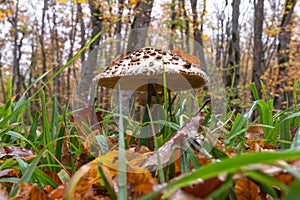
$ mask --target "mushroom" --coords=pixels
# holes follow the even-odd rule
[[[149,47],[145,47],[134,51],[127,55],[120,56],[116,59],[98,75],[93,80],[100,86],[110,88],[120,88],[121,90],[140,91],[147,92],[148,96],[148,104],[150,108],[151,98],[164,90],[163,76],[165,72],[168,91],[178,91],[189,90],[193,88],[199,88],[205,85],[208,81],[208,77],[205,72],[201,70],[198,66],[201,62],[194,56],[192,56],[180,50],[176,50],[171,51],[158,48]],[[143,122],[149,121],[147,109],[144,114]]]

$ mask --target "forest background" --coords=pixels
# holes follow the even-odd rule
[[[120,33],[127,34],[130,29],[148,26],[158,26],[163,29],[175,31],[192,38],[204,47],[210,53],[215,65],[223,76],[224,85],[231,95],[229,104],[241,110],[250,106],[252,101],[249,84],[254,82],[259,90],[260,98],[266,98],[266,95],[262,95],[261,79],[264,83],[267,97],[274,99],[275,108],[281,109],[293,104],[293,86],[300,75],[300,4],[295,0],[254,0],[246,1],[234,0],[230,1],[182,0],[107,0],[103,1],[81,0],[76,1],[60,0],[27,1],[21,0],[1,0],[0,8],[0,102],[5,102],[6,96],[8,76],[13,75],[13,92],[15,99],[18,99],[28,86],[39,76],[51,69],[48,77],[54,74],[81,48],[104,27],[110,24],[117,19],[122,18],[101,35],[80,57],[48,84],[48,93],[56,96],[63,106],[71,96],[73,84],[80,72],[82,64],[89,52],[107,38]],[[35,89],[40,87],[36,85],[26,95],[31,96]],[[299,85],[296,98],[300,99]]]

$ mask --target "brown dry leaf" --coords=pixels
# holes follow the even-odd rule
[[[59,185],[63,184],[62,183],[62,182],[57,174],[57,173],[52,172],[48,170],[43,170],[44,173],[48,175],[51,179]]]
[[[169,162],[170,159],[173,151],[171,150],[175,148],[175,145],[180,144],[180,142],[187,139],[187,138],[191,138],[195,137],[198,133],[198,130],[200,126],[200,121],[201,117],[200,112],[199,110],[185,125],[181,128],[167,141],[158,149],[158,152],[161,164],[163,165]],[[156,153],[149,157],[148,157],[142,166],[142,168],[148,168],[154,166],[158,166],[158,164],[157,153]]]
[[[84,199],[93,200],[95,199],[94,192],[92,187],[90,187],[84,192],[78,193],[80,192],[73,193],[71,198],[69,199],[76,200],[80,200]]]
[[[178,190],[177,190],[171,195],[170,195],[168,199],[177,200],[200,200],[200,198],[195,197],[191,195],[180,189]]]
[[[153,186],[158,184],[157,183],[155,180],[155,182],[151,181],[147,181],[149,182],[144,182],[140,184],[136,184],[133,188],[134,191],[133,192],[135,197],[139,197],[143,195],[149,194],[153,192]]]
[[[54,199],[58,200],[59,199],[63,199],[66,194],[67,190],[67,186],[65,183],[64,185],[60,185],[55,189],[50,192],[48,196],[50,199]]]
[[[275,147],[266,143],[265,142],[263,139],[254,139],[252,140],[248,140],[245,142],[249,145],[249,149],[255,151],[259,151],[267,149],[269,150],[270,149],[275,149]]]
[[[254,126],[249,127],[245,135],[247,139],[263,139],[264,137],[264,131],[262,126],[256,125],[252,125]]]
[[[15,197],[10,198],[9,200],[26,200],[37,199],[50,200],[50,198],[40,189],[35,185],[33,185],[29,183],[21,183],[20,182],[18,191]]]
[[[98,170],[99,164],[100,162],[104,174],[111,187],[117,189],[117,181],[115,181],[117,176],[118,162],[118,151],[111,151],[106,154],[97,158],[89,163],[84,165],[77,171],[73,177],[73,181],[78,178],[80,179],[74,188],[72,194],[72,198],[76,198],[81,195],[85,193],[94,187],[101,188],[105,189],[102,185],[101,177]],[[127,162],[125,163],[127,168],[127,178],[129,189],[135,194],[141,194],[141,188],[144,188],[142,194],[146,194],[147,192],[152,191],[150,186],[156,184],[156,179],[153,178],[150,172],[142,168],[137,166],[138,165],[145,160],[142,156],[146,154],[141,154],[133,152],[126,151],[126,158]]]
[[[0,199],[4,200],[8,198],[8,192],[6,190],[6,186],[5,188],[1,182],[0,185]]]
[[[5,177],[14,177],[18,178],[20,174],[20,170],[18,169],[13,168],[9,168],[7,169],[1,170],[0,173],[0,178]]]
[[[53,191],[53,187],[51,185],[47,185],[44,187],[44,191],[48,194],[52,192]]]
[[[20,146],[4,146],[0,151],[0,158],[4,157],[5,156],[11,158],[21,158],[26,160],[26,157],[28,160],[28,156],[30,158],[32,158],[36,156],[34,152],[31,150],[19,147]]]
[[[276,179],[282,183],[289,186],[293,184],[295,177],[290,174],[282,172],[282,173],[279,174],[275,176]]]
[[[176,48],[172,50],[172,53],[183,57],[187,60],[186,61],[199,65],[197,64],[200,64],[200,60],[196,57],[197,56],[191,55],[180,49],[176,49]]]
[[[238,200],[258,200],[260,199],[259,194],[260,190],[259,186],[257,186],[254,182],[249,179],[245,177],[236,182],[235,188],[236,192],[236,196]]]
[[[218,177],[213,177],[215,178],[211,178],[204,181],[199,181],[196,183],[194,183],[190,186],[183,187],[182,190],[191,195],[195,197],[202,198],[206,197],[208,195],[214,191],[219,187],[221,186],[222,182]]]

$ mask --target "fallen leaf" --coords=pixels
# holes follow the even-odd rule
[[[173,149],[175,148],[175,145],[180,144],[180,142],[187,139],[187,138],[191,138],[195,137],[198,133],[198,130],[200,126],[200,122],[199,124],[201,118],[200,111],[199,111],[181,128],[167,141],[158,149],[158,153],[160,160],[160,164],[164,165],[168,163],[173,153]],[[157,152],[153,154],[153,155],[146,159],[145,163],[142,166],[142,168],[148,168],[154,166],[158,166]]]
[[[293,184],[294,183],[294,179],[295,179],[293,175],[286,173],[283,172],[275,176],[276,179],[282,183],[289,186]]]
[[[59,185],[63,184],[62,183],[62,182],[57,174],[57,173],[52,172],[48,170],[43,170],[44,173],[48,175],[51,179]]]
[[[30,183],[21,183],[20,182],[18,191],[15,197],[10,198],[9,200],[26,200],[37,199],[50,200],[50,198],[39,188],[35,185],[33,185]]]
[[[5,177],[13,177],[18,178],[20,173],[20,170],[18,169],[13,168],[9,168],[7,169],[1,170],[0,173],[0,178]]]
[[[208,195],[214,191],[219,187],[221,186],[222,182],[218,177],[213,177],[215,178],[211,178],[204,181],[199,181],[195,183],[190,184],[190,186],[183,187],[182,190],[191,195],[195,197],[202,198],[206,197]]]
[[[169,199],[176,200],[200,200],[199,198],[195,197],[180,189],[178,190],[176,190],[173,194],[169,196]]]
[[[259,186],[257,186],[254,182],[249,179],[245,177],[241,179],[236,181],[235,189],[236,191],[236,196],[238,200],[258,200],[260,199],[259,194],[260,191]]]
[[[67,186],[65,183],[64,185],[60,185],[55,189],[50,192],[48,196],[49,196],[50,199],[63,199],[66,194],[67,190]]]
[[[0,151],[0,158],[6,156],[10,158],[20,158],[25,159],[29,157],[31,157],[29,158],[35,157],[35,153],[31,150],[19,147],[20,146],[4,146]]]
[[[8,198],[8,192],[6,190],[6,186],[5,188],[1,182],[0,184],[0,199],[3,199],[4,200]]]

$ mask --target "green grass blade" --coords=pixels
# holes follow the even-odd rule
[[[288,187],[281,183],[279,181],[272,177],[260,171],[244,171],[243,174],[255,181],[257,183],[270,195],[274,198],[278,198],[275,189],[272,187],[276,186],[276,187],[281,189],[281,191],[287,191]]]
[[[30,178],[31,179],[33,174],[35,170],[35,168],[39,162],[44,151],[45,150],[41,151],[40,151],[36,158],[34,158],[34,159],[27,169],[26,170],[22,176],[19,181],[19,183],[28,182],[30,182]],[[9,197],[11,197],[15,196],[17,192],[19,187],[18,186],[18,185],[12,189],[9,195]]]
[[[25,141],[29,144],[30,144],[33,149],[36,153],[39,152],[39,151],[35,145],[31,142],[31,140],[26,139],[24,136],[16,132],[12,131],[8,131],[6,134],[11,136],[14,137],[18,138]]]
[[[104,183],[104,185],[109,195],[112,200],[117,200],[117,196],[114,190],[111,186],[106,177],[103,171],[101,165],[103,164],[99,163],[98,171],[99,171],[100,176]]]
[[[294,82],[293,91],[294,105],[297,105],[297,89],[299,82],[300,79],[297,79],[295,83]]]
[[[279,132],[280,140],[290,141],[290,120],[286,120],[282,122],[279,126]],[[286,143],[281,143],[280,146],[280,148],[284,150],[285,149],[286,149],[290,148],[290,144]]]
[[[255,101],[259,100],[259,96],[255,83],[251,83],[250,86],[253,96]]]
[[[48,145],[48,149],[52,154],[54,152],[54,148],[53,143],[50,142],[53,141],[53,137],[50,131],[50,126],[48,120],[48,115],[47,117],[48,111],[47,113],[46,103],[45,94],[42,90],[41,95],[42,113],[42,133],[41,135],[43,147]],[[49,164],[53,164],[54,162],[52,158],[49,154],[46,154],[46,159],[48,163]],[[49,170],[52,171],[53,171],[52,167],[49,167]],[[51,144],[49,145],[47,144]]]
[[[31,126],[30,128],[28,137],[27,137],[29,141],[37,141],[37,135],[38,121],[40,113],[38,112],[37,112],[34,117],[33,122],[32,120]],[[27,148],[29,148],[29,145],[26,145]],[[33,147],[31,143],[31,145],[34,149],[34,145]]]
[[[8,81],[7,85],[8,84],[6,100],[5,107],[2,118],[3,118],[2,121],[6,123],[1,124],[0,123],[0,127],[6,127],[8,125],[8,121],[5,121],[5,119],[6,119],[11,115],[12,107],[12,76],[10,76],[8,77]],[[1,120],[0,122],[1,123]]]
[[[58,125],[57,127],[58,119],[58,114],[57,105],[57,101],[56,97],[51,98],[53,99],[52,102],[53,102],[52,105],[52,113],[51,128],[51,139],[54,140],[55,132],[57,131]]]
[[[297,131],[298,132],[296,132],[294,137],[292,141],[292,143],[290,147],[291,149],[295,150],[300,149],[300,128],[299,126]]]
[[[122,108],[122,93],[119,87],[119,116],[119,139],[118,158],[119,162],[118,163],[118,193],[119,191],[118,199],[121,200],[126,200],[127,198],[127,186],[126,167],[125,147],[125,140],[124,136],[125,132],[123,121]]]

